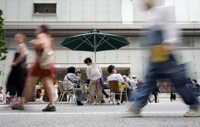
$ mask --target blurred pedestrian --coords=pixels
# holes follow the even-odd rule
[[[91,58],[86,58],[84,61],[84,63],[88,66],[86,70],[86,72],[87,76],[90,81],[89,90],[90,88],[90,103],[92,103],[94,105],[98,105],[101,101],[102,99],[103,101],[102,85],[100,81],[100,79],[102,75],[102,71],[101,67],[97,64],[96,63],[92,63],[92,62]],[[96,91],[96,102],[94,99],[95,93]]]
[[[57,82],[54,82],[54,91],[55,95],[54,100],[55,102],[58,101],[58,86]]]
[[[199,94],[200,90],[199,92],[200,86],[199,84],[198,84],[196,79],[193,79],[192,82],[195,96],[200,96],[200,92]]]
[[[143,81],[139,79],[137,81],[136,87],[137,85],[136,90],[140,90],[144,85]]]
[[[53,82],[55,81],[56,77],[55,78],[54,58],[53,52],[54,48],[54,44],[50,34],[50,30],[49,30],[48,26],[44,25],[40,25],[38,29],[36,31],[36,39],[35,39],[29,42],[34,45],[34,47],[36,54],[36,58],[34,63],[30,69],[26,87],[25,91],[24,91],[27,98],[28,99],[30,99],[32,95],[30,94],[35,83],[41,78],[42,81],[45,86],[46,90],[48,91],[49,103],[46,108],[45,108],[41,111],[56,111],[56,109],[54,103],[54,96],[55,98],[54,90],[54,86]]]
[[[15,97],[16,93],[19,98],[20,96],[20,102],[13,103],[11,106],[12,109],[15,110],[23,110],[24,108],[24,101],[25,99],[23,95],[22,94],[25,84],[25,83],[27,76],[27,71],[26,67],[27,63],[26,63],[27,61],[28,49],[25,43],[26,39],[26,37],[24,34],[20,33],[19,33],[15,35],[14,40],[17,45],[17,47],[15,51],[14,58],[14,59],[11,65],[11,69],[10,73],[8,77],[7,84],[6,83],[7,90],[10,94],[10,99],[14,99],[14,95]]]
[[[200,116],[199,106],[199,102],[198,100],[188,88],[186,84],[186,80],[185,71],[184,69],[185,65],[177,65],[172,53],[174,49],[175,42],[179,42],[180,35],[175,25],[170,23],[169,22],[168,8],[164,6],[155,6],[155,4],[153,0],[145,0],[146,9],[149,10],[151,18],[150,21],[150,26],[148,35],[146,40],[147,40],[150,47],[151,54],[151,58],[148,67],[146,75],[146,82],[143,88],[134,95],[132,97],[134,101],[133,101],[129,104],[128,111],[132,111],[133,115],[138,116],[142,116],[141,113],[141,108],[142,108],[146,105],[149,95],[150,94],[152,90],[156,80],[162,78],[169,78],[173,84],[176,89],[176,91],[180,94],[184,101],[187,105],[190,105],[190,109],[183,115],[186,117],[195,117]]]
[[[40,97],[41,95],[40,101],[43,102],[45,101],[43,100],[45,95],[45,91],[43,87],[43,84],[41,87],[41,92]]]
[[[39,81],[36,86],[35,93],[36,91],[36,95],[35,102],[39,102],[41,97],[41,85]]]
[[[133,89],[136,90],[137,88],[136,84],[138,83],[137,80],[137,79],[136,75],[132,75],[132,79],[131,80]]]
[[[158,99],[158,93],[160,93],[160,91],[158,87],[158,84],[156,82],[153,86],[152,92],[151,92],[154,96],[155,103],[159,102],[157,101]]]
[[[171,93],[170,98],[172,103],[174,99],[175,100],[176,100],[176,96],[174,87],[172,85],[171,87]]]
[[[2,85],[0,88],[0,101],[3,102],[4,100],[4,91]]]

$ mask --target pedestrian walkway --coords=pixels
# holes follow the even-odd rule
[[[115,127],[134,126],[139,127],[137,126],[147,127],[168,126],[173,127],[182,126],[186,126],[199,127],[199,118],[186,118],[182,116],[184,112],[188,109],[186,105],[181,102],[176,102],[172,103],[168,102],[163,102],[161,103],[152,103],[147,105],[143,110],[143,118],[138,118],[132,117],[131,113],[124,112],[125,105],[101,105],[93,106],[95,105],[76,106],[72,104],[68,104],[64,103],[57,107],[57,111],[48,113],[49,112],[42,112],[41,109],[47,104],[27,104],[24,111],[15,111],[8,109],[2,108],[3,105],[0,105],[0,118],[1,116],[0,122],[3,127],[14,126],[30,126],[55,127],[59,126],[60,127],[85,127],[83,126],[92,127]],[[48,123],[45,121],[49,121]],[[9,118],[9,123],[8,121]]]

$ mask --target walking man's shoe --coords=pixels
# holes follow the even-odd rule
[[[134,105],[134,102],[128,102],[126,105],[126,110],[125,108],[124,112],[131,112],[131,115],[135,117],[142,117],[142,115],[140,109],[136,109]]]
[[[186,117],[200,117],[200,111],[199,110],[195,110],[191,109],[190,110],[186,112],[183,116]]]

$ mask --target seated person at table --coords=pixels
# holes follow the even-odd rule
[[[107,69],[110,74],[111,75],[107,77],[107,81],[114,80],[118,80],[120,86],[122,83],[126,84],[126,83],[123,78],[121,74],[117,74],[117,71],[115,67],[116,66],[110,65]],[[116,95],[115,98],[117,100],[117,104],[119,104],[120,95]],[[123,103],[124,97],[123,95],[122,98],[121,103]]]
[[[73,90],[77,92],[75,92],[77,101],[77,105],[82,105],[84,104],[80,102],[83,101],[84,101],[84,97],[85,93],[83,89],[82,88],[78,88],[78,83],[80,79],[77,75],[76,77],[75,70],[75,68],[74,67],[70,67],[69,66],[68,71],[65,77],[63,82],[63,86],[64,90]]]

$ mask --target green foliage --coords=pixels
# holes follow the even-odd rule
[[[4,19],[2,18],[3,12],[0,8],[0,61],[5,60],[6,59],[6,55],[8,52],[8,46],[7,48],[5,39],[4,34],[6,31],[7,30],[3,29],[3,25],[5,25],[3,23]],[[0,76],[1,74],[1,69],[0,71]]]

